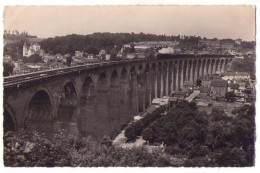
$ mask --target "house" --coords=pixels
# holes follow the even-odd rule
[[[128,53],[126,57],[128,59],[134,59],[135,58],[135,54],[131,53]]]
[[[229,50],[234,48],[234,43],[236,43],[232,40],[223,40],[222,42],[221,40],[221,45],[222,49],[228,49]]]
[[[99,53],[99,55],[105,55],[106,53],[106,51],[104,50],[100,50]]]
[[[204,45],[209,48],[219,48],[220,46],[220,41],[219,40],[215,40],[203,39],[204,40],[199,40],[199,46],[204,46]]]
[[[88,57],[86,58],[90,59],[94,59],[94,54],[88,54]]]
[[[171,47],[166,47],[168,48],[163,48],[158,51],[160,54],[174,54],[174,49]]]
[[[156,106],[154,107],[159,107],[163,106],[168,110],[170,107],[170,99],[168,98],[156,98],[152,100],[152,105]]]
[[[236,44],[241,45],[242,39],[236,39],[235,42]]]
[[[34,44],[31,42],[30,46],[28,46],[26,41],[25,40],[23,47],[23,56],[26,57],[30,57],[32,55],[37,54],[41,54],[39,53],[43,52],[41,49],[39,44],[38,43],[34,43]]]
[[[123,53],[122,52],[118,52],[117,54],[117,58],[123,58]]]
[[[211,86],[210,91],[211,95],[219,96],[224,97],[225,97],[225,95],[227,92],[227,81],[223,80],[212,80],[211,82]]]
[[[111,55],[110,54],[106,54],[105,56],[105,60],[109,61],[111,57]]]
[[[185,97],[185,93],[182,91],[175,91],[173,95],[175,98],[178,98],[178,100],[183,100]]]
[[[144,53],[136,53],[137,58],[140,58],[141,59],[146,57]]]
[[[187,92],[191,91],[192,93],[193,87],[193,82],[191,81],[184,81],[182,89],[182,91]]]
[[[200,89],[200,92],[199,97],[205,99],[207,99],[209,95],[210,91],[209,87],[204,87],[203,85]]]
[[[83,52],[79,51],[75,51],[75,56],[78,57],[83,57]]]
[[[239,84],[233,83],[229,83],[228,86],[228,92],[234,92],[235,94],[239,92]]]
[[[202,80],[201,86],[206,87],[210,87],[211,83],[211,81]]]

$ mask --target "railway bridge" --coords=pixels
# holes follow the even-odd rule
[[[104,135],[115,136],[120,130],[121,125],[131,120],[133,116],[143,111],[150,105],[153,98],[161,97],[167,95],[176,90],[180,90],[184,81],[195,81],[199,76],[216,73],[217,70],[225,69],[226,65],[232,60],[233,56],[227,55],[206,55],[202,56],[190,55],[158,55],[157,59],[144,59],[117,61],[85,65],[61,69],[51,70],[11,77],[4,78],[4,131],[16,131],[21,129],[30,130],[34,130],[50,134],[60,129],[65,129],[71,132],[78,132],[85,136],[91,135],[94,138],[99,138]]]

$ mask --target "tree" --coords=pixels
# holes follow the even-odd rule
[[[66,64],[69,68],[71,66],[72,58],[72,56],[70,55],[65,56],[66,58]]]
[[[43,62],[42,59],[42,57],[41,56],[37,54],[34,54],[28,57],[29,58],[25,57],[23,59],[23,61],[26,63],[39,63]]]
[[[152,143],[153,143],[154,139],[153,134],[153,130],[151,128],[147,128],[143,130],[142,135],[142,136],[144,140],[149,142]]]
[[[90,46],[86,48],[86,52],[89,54],[92,54],[97,55],[99,53],[97,49],[94,47]]]
[[[129,53],[134,53],[135,51],[135,46],[132,42],[130,45]]]
[[[202,80],[201,79],[197,79],[196,82],[196,86],[201,86],[202,82]]]
[[[9,76],[13,71],[14,67],[14,64],[10,62],[6,63],[5,61],[3,65],[4,65],[4,70],[3,74],[4,78],[5,76]]]
[[[235,102],[236,98],[236,96],[234,92],[228,92],[225,94],[225,98],[227,101],[234,102]]]
[[[134,141],[136,139],[137,135],[136,135],[134,126],[131,124],[130,124],[126,127],[125,132],[125,136],[127,137],[128,141]]]

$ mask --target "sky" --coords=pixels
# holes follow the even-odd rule
[[[90,34],[96,32],[110,32],[115,33],[120,32],[149,33],[154,34],[179,35],[193,35],[210,38],[230,38],[235,39],[240,38],[247,41],[255,40],[255,8],[252,6],[7,6],[4,12],[4,28],[8,30],[18,30],[19,32],[26,31],[31,35],[36,35],[40,38],[45,38],[73,34]]]

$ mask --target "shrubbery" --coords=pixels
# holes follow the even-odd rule
[[[134,141],[137,137],[141,135],[143,130],[150,124],[157,119],[159,119],[161,117],[161,113],[165,111],[165,107],[160,107],[155,110],[155,111],[150,114],[149,113],[147,114],[141,119],[129,124],[125,129],[125,136],[127,137],[128,141]]]
[[[21,167],[30,167],[34,166],[49,167],[57,166],[60,167],[67,166],[74,167],[78,166],[85,167],[101,167],[116,166],[125,167],[130,166],[141,167],[152,166],[156,167],[161,166],[171,166],[169,161],[166,157],[162,156],[158,153],[148,154],[143,148],[127,150],[111,146],[104,142],[105,137],[101,145],[85,138],[80,138],[74,135],[69,135],[65,132],[61,132],[55,135],[53,139],[48,139],[43,135],[36,133],[26,134],[28,133],[17,133],[7,132],[4,137],[4,166]]]
[[[244,106],[234,111],[235,118],[228,117],[223,110],[213,109],[211,116],[204,112],[197,111],[196,105],[184,101],[178,103],[173,110],[169,111],[167,114],[152,122],[147,128],[143,130],[142,137],[151,144],[162,143],[166,144],[166,153],[173,155],[181,155],[185,154],[188,158],[184,165],[187,166],[252,166],[254,163],[254,152],[255,130],[255,111],[254,106]],[[221,160],[222,156],[225,161]]]

